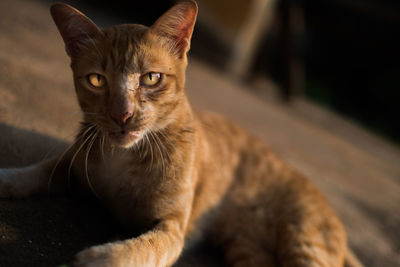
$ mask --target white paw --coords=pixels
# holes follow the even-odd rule
[[[76,267],[127,267],[132,265],[126,265],[127,258],[131,255],[124,253],[125,248],[123,244],[117,243],[110,243],[108,244],[91,247],[80,252],[75,256],[75,260],[73,265]]]

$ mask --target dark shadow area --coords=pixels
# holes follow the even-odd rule
[[[114,223],[113,219],[99,202],[76,196],[71,197],[39,196],[20,200],[13,199],[9,200],[0,200],[0,266],[9,267],[42,266],[57,266],[63,264],[70,263],[76,253],[87,247],[101,244],[115,240],[133,237]],[[0,123],[1,138],[0,143],[0,164],[1,168],[8,167],[24,166],[41,160],[47,157],[56,155],[68,145],[64,142],[54,138]],[[187,250],[175,266],[222,266],[221,262],[216,261],[218,251],[204,243]]]
[[[1,135],[0,144],[0,168],[25,166],[40,161],[46,158],[54,156],[58,154],[66,148],[69,145],[64,141],[30,131],[14,127],[0,122],[0,131]]]
[[[374,0],[364,1],[323,0],[319,1],[296,0],[280,0],[275,20],[270,32],[263,37],[257,52],[252,71],[256,73],[262,73],[270,77],[280,85],[283,97],[289,100],[297,96],[303,96],[367,128],[373,132],[399,144],[400,140],[400,125],[397,118],[400,113],[398,102],[400,98],[398,87],[398,79],[400,71],[398,48],[400,44],[400,5],[398,1],[389,0],[381,1]],[[280,8],[282,3],[286,3],[290,17],[285,19],[290,21],[293,28],[287,29],[286,38],[282,38],[282,25],[285,25]],[[301,78],[297,79],[300,74]]]
[[[114,228],[101,207],[96,203],[76,198],[42,196],[19,200],[0,200],[0,266],[54,266],[70,262],[76,252],[88,246],[105,242],[112,237]],[[48,157],[56,155],[68,145],[64,142],[51,137],[20,129],[0,123],[1,138],[0,143],[0,167],[7,167],[22,166],[36,162]]]
[[[400,5],[398,1],[387,0],[383,1],[359,1],[353,4],[345,1],[325,1],[314,2],[306,1],[304,5],[306,17],[305,51],[307,74],[305,92],[306,96],[346,116],[363,125],[376,133],[384,136],[398,143],[400,142],[400,125],[397,120],[400,110],[398,103],[400,96],[398,88],[398,79],[400,71],[398,48],[400,44]]]
[[[22,200],[0,200],[0,250],[1,266],[55,266],[70,262],[75,254],[86,247],[106,242],[112,238],[114,234],[114,229],[108,218],[106,218],[100,207],[94,203],[82,201],[77,199],[58,197],[35,197]]]

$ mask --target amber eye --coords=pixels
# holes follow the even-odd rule
[[[160,82],[161,78],[161,73],[158,73],[151,72],[144,74],[141,78],[141,85],[142,85],[150,87],[157,85]]]
[[[104,86],[106,82],[105,77],[99,74],[93,73],[95,74],[89,74],[88,76],[88,80],[90,84],[94,87],[100,87]]]

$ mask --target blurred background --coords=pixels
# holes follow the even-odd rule
[[[288,105],[299,99],[305,99],[338,113],[373,132],[384,137],[400,145],[400,125],[398,117],[400,113],[400,50],[400,0],[316,0],[198,0],[200,12],[192,42],[192,55],[205,62],[215,66],[233,79],[247,82],[258,95],[266,95],[269,100],[274,97]],[[150,9],[148,1],[97,1],[85,0],[86,4],[110,13],[124,22],[136,22],[149,25],[176,1],[170,0],[151,2]]]
[[[198,0],[199,14],[193,37],[187,76],[187,93],[195,110],[212,110],[223,114],[263,140],[284,160],[312,180],[324,194],[346,226],[350,246],[366,266],[400,267],[400,125],[398,117],[400,113],[400,0]],[[0,168],[22,166],[56,155],[74,139],[81,117],[73,87],[71,71],[61,38],[49,14],[50,0],[0,0]],[[100,206],[94,208],[85,202],[62,198],[31,198],[26,200],[0,200],[0,266],[56,266],[70,262],[75,253],[88,246],[103,243],[124,235]],[[64,1],[79,9],[102,28],[121,23],[137,23],[150,25],[177,1],[170,0],[157,1],[139,0],[119,1],[70,0]],[[214,248],[203,250],[196,249],[184,255],[176,266],[223,266],[212,256]]]

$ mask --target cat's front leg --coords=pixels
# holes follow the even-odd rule
[[[92,247],[85,250],[77,254],[74,266],[79,267],[128,267],[132,266],[139,267],[160,267],[171,266],[178,258],[182,251],[184,243],[184,231],[181,222],[171,220],[159,223],[154,229],[136,238]]]
[[[50,189],[56,188],[53,186],[59,183],[59,177],[60,175],[59,170],[52,171],[56,163],[56,159],[51,159],[36,164],[20,168],[16,168],[0,169],[0,198],[21,198],[46,192]]]

